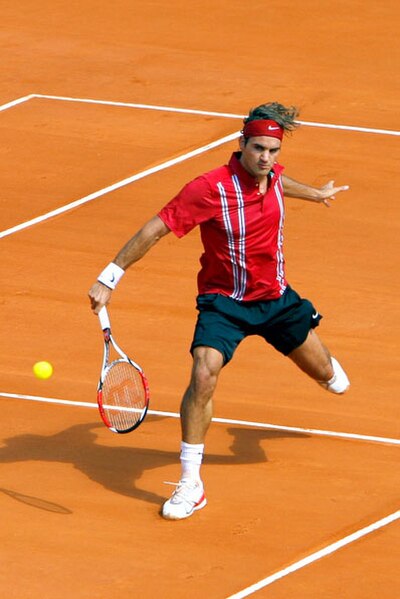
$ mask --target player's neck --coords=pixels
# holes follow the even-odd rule
[[[267,190],[268,182],[268,177],[266,176],[259,176],[261,177],[256,177],[256,179],[258,183],[259,192],[263,194],[265,194]]]

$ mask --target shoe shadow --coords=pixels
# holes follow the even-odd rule
[[[166,498],[151,491],[141,488],[138,484],[144,472],[179,463],[179,455],[177,451],[170,452],[161,450],[117,445],[118,437],[115,445],[111,446],[99,444],[96,429],[105,427],[101,422],[74,425],[58,433],[49,436],[30,434],[19,435],[5,439],[0,450],[0,463],[10,463],[26,461],[54,462],[71,464],[90,479],[106,489],[119,494],[159,505]],[[259,444],[263,440],[272,440],[284,437],[304,437],[308,435],[254,429],[250,430],[242,427],[232,427],[227,430],[233,438],[230,455],[206,454],[206,464],[232,465],[268,461],[263,447]],[[155,416],[147,416],[146,424],[161,422],[162,418]]]

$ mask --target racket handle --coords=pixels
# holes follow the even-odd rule
[[[98,316],[100,321],[100,325],[103,331],[111,328],[110,323],[108,312],[106,306],[102,306],[104,307],[99,311]]]

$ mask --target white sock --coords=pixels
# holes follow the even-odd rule
[[[183,441],[181,443],[181,452],[180,457],[182,470],[181,479],[188,478],[196,480],[200,480],[200,469],[203,457],[204,449],[204,444],[190,444]]]
[[[337,360],[333,357],[331,357],[331,361],[334,372],[333,377],[329,381],[325,382],[319,382],[319,384],[327,390],[333,393],[340,394],[344,393],[350,385],[349,379],[341,366]]]

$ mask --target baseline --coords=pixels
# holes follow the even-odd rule
[[[176,107],[151,105],[123,102],[99,100],[82,98],[77,98],[65,96],[60,96],[40,94],[33,94],[32,97],[60,101],[74,102],[105,105],[142,109],[156,110],[160,111],[219,117],[223,118],[242,119],[247,115],[242,115],[231,113],[227,113],[212,111],[208,111],[193,109],[185,109]],[[377,134],[400,136],[400,131],[362,127],[305,121],[299,120],[298,123],[305,126],[334,129]]]
[[[213,417],[211,422],[233,425],[231,424],[257,428],[261,428],[319,436],[352,440],[383,444],[396,445],[400,446],[400,439],[366,435],[334,431],[296,427],[266,423],[225,418]],[[98,408],[97,403],[66,400],[21,394],[17,394],[0,392],[0,397],[12,399],[19,399],[46,403],[91,408]],[[180,418],[180,413],[151,410],[148,410],[148,414],[163,417]]]
[[[188,109],[176,107],[157,105],[151,105],[145,104],[106,100],[99,100],[87,98],[81,98],[43,94],[30,94],[26,96],[12,101],[0,107],[0,111],[6,110],[26,101],[33,99],[47,99],[57,101],[73,102],[121,107],[179,113],[208,116],[212,116],[233,119],[242,119],[247,115],[241,115],[234,113],[227,113],[215,111],[210,111],[194,109]],[[378,134],[396,136],[400,136],[400,131],[376,128],[334,124],[299,120],[298,123],[304,126],[342,130],[366,133]]]

